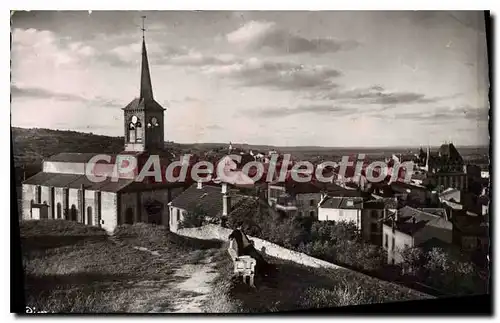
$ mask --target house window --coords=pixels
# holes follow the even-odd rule
[[[396,259],[392,258],[392,265],[395,265],[395,260]]]
[[[388,247],[388,236],[386,233],[384,236],[384,245],[387,250]]]
[[[42,187],[38,186],[36,188],[36,203],[40,204],[41,202],[41,188]]]
[[[309,213],[310,217],[315,217],[315,211],[310,211]]]
[[[346,204],[348,207],[352,207],[353,205],[353,201],[352,200],[348,200],[346,203]]]
[[[61,219],[61,204],[59,203],[57,203],[56,208],[56,213],[57,219]]]
[[[395,248],[395,238],[393,235],[392,240],[392,246],[391,248],[394,252]]]
[[[312,199],[310,201],[310,206],[314,206],[315,205],[315,201],[316,200]]]

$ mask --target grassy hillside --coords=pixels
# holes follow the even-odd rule
[[[79,313],[96,312],[130,312],[169,311],[173,309],[180,297],[187,297],[186,292],[172,287],[188,278],[175,275],[176,271],[186,264],[196,263],[202,258],[215,253],[222,245],[218,242],[204,241],[180,237],[170,233],[164,229],[144,225],[124,226],[118,229],[117,238],[111,238],[101,229],[69,221],[46,220],[21,222],[21,243],[25,276],[25,285],[26,305],[39,310],[51,312],[75,312]],[[161,258],[135,248],[145,241],[155,245],[163,253]]]
[[[314,269],[273,258],[268,259],[278,267],[278,274],[269,281],[256,280],[257,289],[251,289],[233,277],[233,264],[227,252],[227,246],[221,242],[192,239],[173,234],[163,227],[144,224],[127,225],[119,227],[112,239],[101,229],[69,221],[55,220],[21,221],[21,243],[25,276],[25,292],[27,305],[40,311],[85,313],[92,312],[168,312],[177,310],[180,303],[200,297],[199,293],[183,289],[187,284],[207,293],[198,309],[207,312],[264,312],[396,301],[426,298],[429,297],[409,289],[374,279],[351,271]],[[210,286],[202,286],[207,275],[216,275]],[[197,266],[209,267],[209,272],[191,271]]]
[[[123,137],[112,137],[72,131],[65,131],[46,129],[29,129],[12,127],[12,133],[14,160],[16,166],[27,165],[40,164],[42,159],[61,152],[113,153],[117,153],[123,150]]]

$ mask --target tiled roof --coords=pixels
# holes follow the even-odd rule
[[[396,192],[400,192],[404,190],[406,192],[407,189],[414,190],[427,191],[427,188],[423,186],[415,185],[403,182],[404,181],[395,181],[390,184],[391,189]]]
[[[22,183],[25,184],[53,187],[57,187],[80,188],[83,183],[85,189],[90,190],[97,190],[107,192],[117,192],[123,189],[134,181],[130,179],[119,179],[115,182],[108,177],[105,181],[98,183],[90,181],[86,175],[72,174],[40,172]]]
[[[433,227],[451,231],[453,226],[451,222],[444,217],[427,212],[423,210],[417,209],[407,206],[398,210],[398,219],[396,222],[396,226],[398,230],[407,234],[412,235],[428,225]]]
[[[221,215],[223,208],[223,197],[221,187],[210,185],[204,185],[199,190],[197,187],[197,183],[195,183],[175,198],[171,203],[172,206],[189,211],[197,207],[198,207],[205,211],[209,217],[216,217]],[[236,207],[242,199],[247,198],[241,195],[231,194],[231,206]]]
[[[60,153],[55,155],[54,155],[44,159],[44,161],[61,162],[87,163],[93,156],[99,155],[99,153]]]
[[[379,199],[367,201],[363,204],[363,208],[366,209],[397,209],[398,205],[397,199],[393,198],[381,198]]]
[[[450,144],[444,144],[439,148],[439,152],[441,155],[442,156],[448,156],[448,158],[453,159],[462,160],[462,158],[460,154],[452,143],[448,143]]]
[[[363,198],[359,197],[326,197],[321,203],[319,207],[321,208],[340,209],[362,209],[363,207]],[[351,205],[347,202],[351,201],[353,204]]]

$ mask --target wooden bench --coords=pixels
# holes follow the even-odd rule
[[[234,240],[230,240],[228,251],[234,264],[234,273],[238,276],[243,276],[243,282],[247,284],[247,276],[249,279],[249,284],[251,287],[255,287],[254,282],[255,273],[256,259],[246,255],[240,256],[237,255],[237,251],[234,247],[235,242]]]

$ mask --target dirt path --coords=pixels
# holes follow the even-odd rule
[[[148,296],[146,298],[134,300],[130,305],[131,312],[166,313],[203,313],[203,303],[212,291],[211,282],[215,279],[218,274],[213,268],[212,256],[205,256],[199,260],[196,264],[186,264],[175,270],[172,277],[163,282],[159,281],[149,281],[145,280],[134,284],[133,289],[138,288]],[[162,258],[161,254],[157,251],[148,250],[147,248],[134,246],[135,249],[149,253],[154,256],[160,261],[167,260]]]

